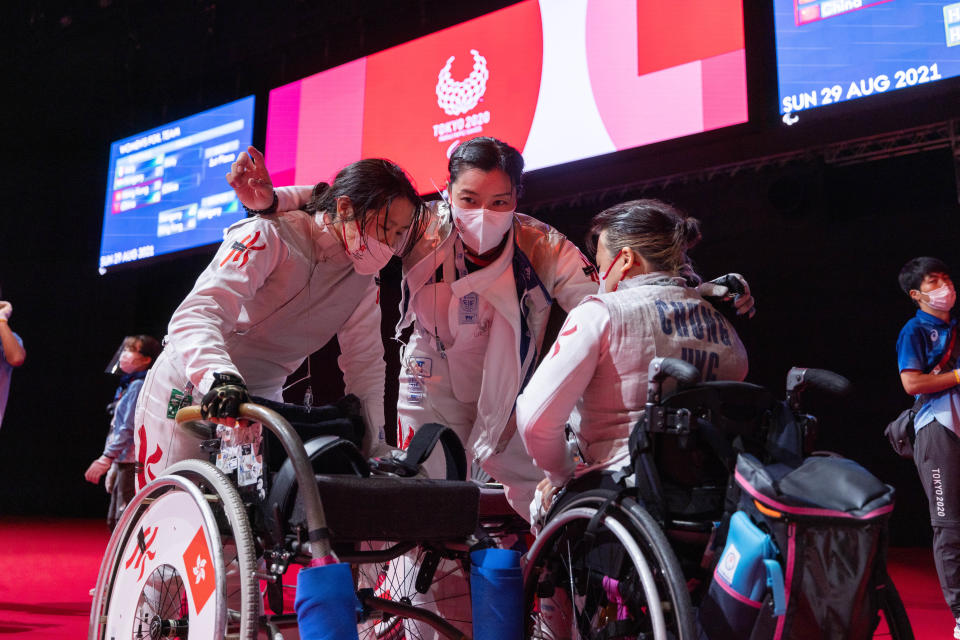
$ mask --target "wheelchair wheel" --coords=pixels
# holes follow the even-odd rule
[[[412,605],[438,615],[444,620],[469,635],[471,620],[469,584],[469,572],[464,570],[461,560],[444,557],[439,550],[410,543],[397,546],[396,554],[384,552],[394,543],[364,541],[356,545],[356,550],[362,554],[374,554],[382,551],[386,555],[399,555],[390,559],[364,561],[356,557],[340,556],[351,561],[358,590],[371,589],[373,596],[404,605]],[[388,640],[404,638],[411,640],[435,637],[436,631],[426,622],[406,617],[402,611],[383,611],[365,611],[358,623],[359,640]]]
[[[878,625],[874,633],[874,638],[891,638],[895,640],[914,640],[914,636],[907,612],[891,578],[884,572],[885,577],[883,583],[877,591],[879,613],[883,621],[878,620]]]
[[[261,612],[262,600],[259,581],[255,576],[257,559],[251,529],[245,508],[235,488],[222,472],[212,464],[198,460],[184,460],[164,469],[164,475],[176,475],[186,478],[199,487],[213,507],[216,516],[223,548],[225,593],[227,612],[227,634],[236,634],[242,640],[256,637],[258,620]]]
[[[112,535],[102,561],[91,611],[88,637],[97,640],[139,638],[224,638],[227,620],[224,582],[218,578],[224,574],[223,550],[214,513],[201,491],[187,479],[176,477],[161,477],[154,481],[133,498]]]
[[[219,639],[226,636],[246,640],[254,638],[256,633],[258,586],[251,573],[254,560],[249,529],[235,493],[223,477],[210,472],[210,465],[195,460],[170,467],[178,475],[165,475],[152,482],[134,497],[114,531],[102,561],[93,602],[88,637],[99,640],[129,638],[182,638]],[[192,479],[180,474],[191,472]]]
[[[611,493],[603,491],[591,491],[573,498],[548,520],[527,555],[524,584],[527,638],[644,638],[688,640],[696,637],[692,607],[684,578],[675,555],[656,521],[634,499],[624,498],[599,514]]]

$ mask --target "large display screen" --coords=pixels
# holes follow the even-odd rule
[[[813,108],[886,93],[942,80],[960,75],[960,2],[899,0],[774,0],[776,48],[779,80],[779,110],[785,123],[792,124],[798,120],[797,112]]]
[[[276,184],[314,183],[331,179],[339,168],[362,157],[386,157],[399,163],[413,176],[422,194],[432,191],[445,180],[448,154],[463,140],[482,135],[497,137],[522,150],[528,169],[541,168],[706,131],[747,121],[747,99],[742,0],[527,0],[498,11],[280,87],[270,92],[266,138],[266,160]]]
[[[253,142],[254,95],[244,98],[115,142],[111,146],[99,265],[101,274],[118,265],[222,241],[224,229],[246,215],[224,177],[236,156]]]

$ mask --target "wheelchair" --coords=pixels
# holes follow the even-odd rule
[[[646,406],[630,437],[631,464],[578,477],[559,492],[525,558],[524,587],[527,638],[644,638],[685,640],[709,636],[698,620],[718,558],[717,541],[738,503],[756,502],[734,482],[742,455],[785,472],[799,467],[813,444],[818,424],[816,418],[802,412],[802,397],[808,390],[844,395],[850,383],[843,377],[824,370],[794,368],[788,373],[786,400],[782,402],[761,386],[736,382],[699,382],[699,371],[686,361],[658,357],[650,365]],[[878,518],[874,532],[877,550],[864,583],[870,610],[863,612],[860,637],[890,637],[900,640],[912,640],[913,634],[902,602],[885,568],[886,518]],[[791,616],[794,623],[802,616],[795,608],[780,616],[776,633],[733,637],[842,637],[831,632],[783,634],[783,620]],[[889,494],[892,511],[892,488],[881,484]],[[769,595],[763,606],[773,607]]]
[[[201,420],[198,406],[181,409],[177,415],[179,428],[193,435],[215,463],[188,459],[170,466],[132,499],[111,537],[101,563],[90,616],[88,638],[102,640],[129,638],[251,639],[261,637],[277,640],[298,623],[295,614],[285,610],[283,577],[291,565],[311,565],[311,561],[334,558],[351,566],[359,604],[357,620],[359,638],[412,638],[428,626],[446,638],[466,638],[456,626],[436,613],[430,590],[449,580],[459,580],[461,593],[468,594],[465,580],[442,566],[441,559],[452,560],[469,577],[469,551],[497,545],[496,540],[528,532],[529,525],[509,508],[501,488],[464,481],[398,477],[417,471],[413,464],[373,472],[358,450],[359,436],[341,410],[333,410],[322,435],[301,441],[310,429],[298,424],[296,429],[275,409],[249,402],[240,406],[238,427],[230,428]],[[267,434],[284,449],[285,459],[263,446]]]

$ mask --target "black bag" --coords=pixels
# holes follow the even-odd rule
[[[894,420],[888,424],[884,432],[894,451],[901,457],[907,459],[913,459],[913,447],[915,439],[914,419],[925,399],[921,396],[911,408],[905,410]]]
[[[914,455],[913,448],[915,438],[914,419],[927,398],[921,395],[911,408],[905,410],[894,420],[889,423],[884,432],[893,449],[900,457],[912,460]],[[938,364],[929,373],[939,373],[949,361],[954,360],[951,367],[956,365],[956,356],[953,349],[956,344],[956,331],[953,331],[946,349]]]
[[[816,456],[808,458],[795,470],[781,464],[765,465],[749,454],[741,454],[736,463],[735,490],[740,492],[737,506],[759,529],[770,534],[776,546],[783,574],[785,609],[777,616],[775,590],[736,599],[747,607],[731,608],[730,590],[720,591],[714,587],[719,568],[701,606],[701,623],[708,639],[735,637],[757,640],[805,640],[809,638],[844,638],[848,640],[869,640],[876,620],[876,587],[886,554],[887,522],[894,505],[894,490],[850,459]],[[748,557],[742,552],[733,559],[734,564]],[[738,629],[739,635],[729,636],[730,629]],[[725,567],[735,573],[738,567]]]

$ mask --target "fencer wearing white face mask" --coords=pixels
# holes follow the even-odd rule
[[[374,275],[380,272],[395,254],[394,248],[378,240],[375,235],[364,235],[358,223],[355,219],[351,222],[344,222],[341,226],[341,233],[346,253],[350,258],[357,273],[364,275]]]
[[[514,220],[515,209],[507,211],[497,211],[483,208],[473,209],[465,209],[454,204],[449,204],[453,220],[463,242],[475,255],[483,255],[497,248],[503,241]]]
[[[248,206],[259,206],[257,214],[230,227],[218,252],[170,320],[165,349],[148,375],[136,412],[137,434],[138,486],[155,478],[171,463],[201,454],[195,444],[179,438],[172,418],[180,406],[199,403],[211,417],[228,423],[248,394],[281,401],[284,382],[309,355],[337,336],[342,354],[338,360],[347,392],[360,397],[367,428],[363,449],[372,455],[385,447],[383,401],[385,367],[380,327],[379,290],[374,275],[393,255],[407,250],[415,238],[408,230],[417,226],[422,209],[420,198],[400,167],[383,160],[361,160],[343,169],[331,185],[322,183],[307,191],[305,210],[279,208],[261,154],[252,148],[235,162],[227,179]]]
[[[552,303],[570,311],[586,296],[596,293],[601,283],[594,266],[560,231],[516,211],[523,164],[522,155],[514,148],[494,138],[474,138],[456,148],[449,161],[450,180],[443,201],[429,203],[423,236],[403,259],[404,282],[397,336],[412,324],[413,332],[402,353],[398,410],[397,441],[402,448],[422,424],[437,422],[453,428],[463,440],[474,469],[479,467],[505,485],[510,503],[526,518],[528,505],[542,474],[534,468],[517,437],[512,408],[540,356]],[[306,187],[277,188],[282,209],[300,206],[310,192]],[[748,293],[734,300],[738,313],[751,314],[753,298]],[[427,462],[428,472],[442,475],[445,468],[440,456]]]
[[[474,138],[457,146],[449,160],[448,200],[430,203],[423,235],[403,261],[404,282],[397,336],[412,326],[410,338],[401,353],[397,442],[403,448],[422,425],[434,422],[451,427],[464,443],[474,476],[490,476],[503,484],[511,506],[524,517],[530,516],[528,506],[543,475],[524,450],[516,429],[514,404],[541,355],[551,309],[554,302],[569,312],[586,296],[597,292],[597,270],[563,234],[534,218],[515,212],[524,162],[518,150],[494,138]],[[423,597],[441,603],[439,610],[448,621],[469,620],[469,598],[433,592]],[[446,466],[438,448],[424,466],[431,477],[444,477]],[[278,189],[281,204],[295,207],[304,193],[303,187]],[[457,625],[469,633],[469,623]]]

